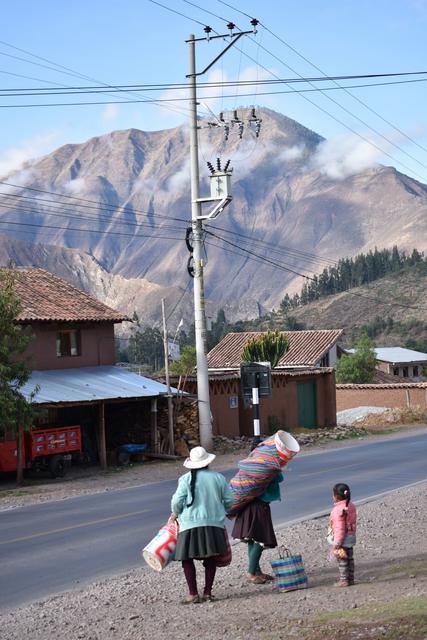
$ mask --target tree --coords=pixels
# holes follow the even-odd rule
[[[195,347],[187,345],[182,349],[181,354],[179,359],[171,363],[170,368],[171,373],[175,375],[183,376],[187,376],[194,372],[196,365],[196,351]]]
[[[356,343],[355,352],[350,354],[343,355],[339,360],[336,367],[336,377],[337,383],[342,384],[352,383],[353,384],[372,383],[375,378],[376,362],[375,343],[367,334],[363,334]]]
[[[138,330],[129,338],[128,355],[130,363],[143,364],[147,364],[151,371],[158,371],[164,364],[164,357],[163,338],[161,333],[158,328],[147,327],[143,330]]]
[[[4,431],[16,436],[17,444],[17,483],[21,485],[23,477],[22,443],[24,430],[29,430],[36,412],[31,402],[26,399],[20,391],[22,387],[29,379],[31,372],[28,362],[23,355],[32,339],[30,332],[16,321],[21,308],[20,300],[16,293],[15,286],[17,276],[12,269],[0,269],[0,405],[1,427]],[[35,394],[38,389],[35,389],[30,400]]]
[[[258,337],[253,338],[248,341],[242,351],[241,356],[242,360],[246,362],[270,362],[272,369],[276,367],[281,358],[288,349],[289,344],[287,337],[283,335],[280,331],[269,331],[262,334]]]

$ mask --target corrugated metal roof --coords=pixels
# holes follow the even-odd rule
[[[100,366],[57,370],[33,371],[29,380],[20,390],[28,400],[31,393],[38,384],[39,390],[33,402],[39,404],[72,403],[124,398],[156,397],[167,393],[167,386],[156,381],[114,366]],[[171,389],[172,393],[176,394],[176,389]]]
[[[378,360],[388,362],[393,364],[417,362],[427,362],[427,354],[406,348],[398,347],[385,347],[383,348],[375,348],[376,354]]]
[[[400,347],[376,347],[374,350],[379,361],[386,362],[393,364],[403,364],[423,362],[427,362],[427,354],[422,352]],[[352,348],[343,350],[347,353],[355,353],[355,348]]]
[[[305,331],[286,331],[280,332],[289,339],[289,349],[279,361],[278,367],[314,366],[329,350],[335,344],[342,333],[342,330],[309,330]],[[261,336],[264,332],[244,332],[240,333],[230,333],[225,336],[222,341],[211,350],[208,355],[208,363],[209,369],[231,369],[240,367],[242,350],[249,339]]]

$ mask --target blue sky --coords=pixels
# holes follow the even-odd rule
[[[202,34],[202,25],[145,0],[75,0],[71,3],[46,0],[36,3],[30,0],[2,5],[2,28],[0,35],[0,88],[48,87],[55,83],[69,86],[97,84],[92,80],[113,84],[179,83],[185,81],[188,63],[186,39],[189,33]],[[229,51],[206,79],[248,79],[273,77],[287,78],[297,75],[316,76],[321,74],[275,37],[280,37],[329,75],[418,71],[427,70],[427,0],[334,0],[289,2],[274,0],[229,0],[231,5],[260,20],[273,34],[261,26],[256,37],[240,39],[239,48]],[[266,105],[296,120],[332,141],[332,148],[353,157],[363,157],[361,163],[378,161],[394,165],[403,172],[427,183],[427,82],[351,90],[355,95],[396,127],[399,131],[341,91],[330,92],[330,96],[345,107],[349,114],[320,94],[306,94],[320,109],[298,95],[287,95],[220,98],[210,103],[212,110],[227,109],[242,105]],[[148,130],[167,128],[184,122],[186,117],[181,103],[179,112],[148,103],[87,106],[1,109],[0,175],[17,168],[22,161],[47,153],[64,143],[81,142],[95,135],[132,127]],[[181,0],[159,0],[163,4],[222,33],[227,31],[223,18],[233,20],[241,30],[249,28],[249,19],[216,0],[195,0],[195,4],[220,16],[215,17]],[[197,47],[198,68],[208,63],[224,44],[199,43]],[[84,80],[50,69],[51,64],[9,46],[22,49],[94,79]],[[0,105],[36,100],[16,97],[0,99]],[[109,100],[107,95],[81,96],[81,100]],[[271,90],[286,90],[286,86],[273,86]],[[158,92],[155,97],[172,97]],[[379,133],[397,146],[378,137]],[[390,155],[382,154],[378,146]]]

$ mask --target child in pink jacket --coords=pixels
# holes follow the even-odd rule
[[[330,523],[328,541],[332,546],[332,553],[337,558],[339,571],[339,581],[335,586],[346,587],[354,584],[354,566],[353,547],[356,542],[356,522],[357,518],[356,507],[351,501],[351,494],[349,486],[344,483],[338,483],[333,488],[334,507],[330,515]]]

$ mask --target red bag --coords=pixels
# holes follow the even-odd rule
[[[228,534],[226,529],[224,527],[224,533],[226,541],[226,549],[224,553],[215,557],[217,567],[225,567],[231,564],[232,558],[232,551]]]

